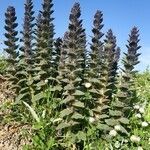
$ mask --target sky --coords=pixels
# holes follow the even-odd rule
[[[92,33],[91,33],[93,17],[96,11],[99,10],[103,12],[104,25],[103,32],[106,33],[108,29],[112,29],[114,34],[117,38],[117,44],[121,49],[122,53],[127,51],[126,44],[127,44],[128,36],[133,26],[137,26],[139,30],[140,36],[140,40],[139,44],[143,47],[138,51],[143,54],[139,58],[141,62],[137,67],[138,70],[141,71],[145,70],[150,63],[150,6],[150,0],[53,0],[54,5],[53,9],[54,9],[53,17],[55,18],[54,22],[55,28],[55,33],[56,31],[55,37],[62,37],[67,28],[69,20],[69,15],[71,8],[75,2],[79,2],[81,6],[81,19],[83,19],[83,26],[86,30],[88,42],[90,42]],[[0,49],[1,53],[4,46],[3,42],[5,30],[4,29],[4,24],[5,26],[4,19],[5,19],[4,14],[8,6],[14,6],[16,9],[16,13],[18,18],[17,21],[19,23],[18,30],[22,30],[23,19],[24,11],[24,4],[25,0],[0,0]],[[36,17],[41,7],[42,0],[33,0],[35,13]]]

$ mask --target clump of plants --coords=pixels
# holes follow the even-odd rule
[[[110,28],[106,34],[103,33],[103,13],[98,9],[94,16],[90,46],[87,46],[86,31],[83,26],[81,16],[81,9],[79,3],[75,3],[72,8],[69,17],[69,24],[63,38],[58,37],[54,38],[53,8],[53,4],[52,0],[43,0],[42,9],[35,21],[32,0],[26,0],[25,7],[24,21],[22,33],[22,37],[18,45],[16,44],[18,40],[18,33],[16,30],[17,25],[16,20],[15,8],[11,6],[7,8],[5,24],[6,36],[5,44],[7,48],[5,50],[8,55],[7,62],[9,67],[6,73],[7,78],[16,94],[12,106],[12,115],[15,119],[17,114],[20,121],[32,125],[32,132],[27,135],[31,138],[31,145],[23,147],[26,149],[37,149],[41,150],[62,149],[74,150],[111,149],[132,149],[140,147],[146,148],[148,137],[149,122],[143,115],[144,111],[140,105],[140,99],[137,88],[135,83],[136,73],[135,67],[139,62],[140,53],[138,52],[141,47],[139,44],[139,32],[137,27],[133,27],[129,35],[127,50],[124,54],[122,61],[122,68],[119,68],[120,53],[121,51],[117,44],[116,36]],[[142,131],[145,137],[141,141]],[[140,131],[140,126],[145,128]],[[26,115],[30,112],[30,116]],[[137,121],[139,117],[141,121]]]

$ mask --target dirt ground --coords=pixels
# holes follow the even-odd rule
[[[10,112],[9,110],[3,111],[5,110],[0,109],[0,144],[0,150],[20,150],[22,149],[22,145],[29,143],[27,140],[28,139],[23,138],[22,134],[24,129],[26,130],[30,130],[28,125],[21,125],[17,123],[11,122],[6,124],[2,123],[2,118],[4,118],[7,113],[11,113]],[[0,75],[0,108],[1,108],[2,105],[7,102],[12,102],[11,99],[11,91],[10,93],[7,89],[7,83],[5,79],[5,78]]]

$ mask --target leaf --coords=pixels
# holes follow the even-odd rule
[[[76,88],[71,84],[67,84],[64,88],[64,90],[74,90]]]
[[[76,119],[83,119],[84,118],[83,115],[82,115],[78,113],[74,113],[71,118]]]
[[[123,103],[119,101],[115,101],[117,102],[113,102],[112,105],[112,106],[120,108],[123,108],[124,107],[124,103]]]
[[[105,105],[101,107],[101,110],[105,110],[110,108],[110,106],[106,105]]]
[[[27,82],[27,79],[26,78],[19,80],[20,81],[16,84],[23,84]]]
[[[118,121],[114,119],[105,119],[106,124],[110,126],[114,126],[118,124]]]
[[[122,116],[122,112],[120,111],[113,110],[109,110],[110,117],[111,116]]]
[[[76,78],[73,82],[73,83],[80,82],[83,80],[80,78]]]
[[[74,96],[69,96],[71,95],[68,96],[59,103],[61,104],[65,104],[69,102],[74,101]]]
[[[68,83],[69,83],[69,79],[62,79],[61,82]]]
[[[18,71],[16,74],[16,76],[19,76],[22,75],[20,76],[24,75],[26,77],[28,75],[26,71]]]
[[[70,126],[70,124],[63,122],[65,123],[60,123],[56,128],[56,130],[60,130],[64,128],[66,128]]]
[[[24,98],[27,94],[28,93],[23,93],[25,94],[20,94],[16,97],[15,102],[17,103]]]
[[[35,101],[39,101],[39,100],[44,98],[44,95],[42,91],[41,93],[39,93],[35,95],[34,95],[32,100]]]
[[[97,108],[93,109],[93,111],[98,113],[101,112],[101,107],[99,105]]]
[[[71,114],[72,112],[73,114],[73,111],[67,108],[67,109],[62,110],[60,113],[60,117],[62,118]]]
[[[118,120],[123,124],[129,124],[129,120],[126,118],[123,117]]]
[[[98,117],[101,119],[109,118],[109,116],[105,114],[103,114]]]
[[[37,82],[37,87],[40,87],[45,85],[46,83],[42,81],[38,83]]]
[[[80,91],[81,90],[76,90],[74,94],[72,95],[79,96],[85,95],[84,92]]]
[[[34,80],[33,79],[29,79],[28,81],[28,85],[31,86],[32,85]]]
[[[90,89],[89,92],[92,93],[97,94],[101,94],[95,89]]]
[[[49,90],[51,91],[55,91],[53,92],[57,91],[61,91],[62,89],[62,87],[58,85],[56,86],[54,86],[54,87]]]
[[[41,75],[45,75],[46,73],[46,71],[41,71],[37,74]]]
[[[24,87],[26,88],[20,88],[22,89],[18,92],[23,93],[27,93],[29,91],[29,87]]]
[[[73,106],[82,108],[86,107],[83,105],[85,104],[79,101],[74,103],[73,102]]]
[[[28,108],[32,115],[34,119],[38,122],[40,122],[40,119],[32,107],[30,107],[27,103],[23,101],[23,104]]]
[[[100,122],[97,126],[98,129],[101,130],[110,131],[112,128],[106,124],[100,124]]]
[[[85,132],[79,131],[76,136],[77,136],[78,140],[81,141],[81,140],[85,141],[86,139],[86,133]]]
[[[100,81],[98,79],[94,78],[89,81],[93,83],[98,83],[98,85]]]
[[[120,124],[120,129],[121,127],[120,132],[127,134],[128,136],[129,134],[126,129],[122,126]]]

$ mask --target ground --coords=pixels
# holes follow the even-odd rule
[[[30,129],[28,125],[22,125],[15,122],[5,123],[2,121],[4,117],[10,113],[10,112],[11,111],[7,110],[0,109],[0,141],[0,150],[20,150],[22,149],[22,145],[29,143],[27,139],[23,138],[23,132],[24,130],[28,130],[29,131]],[[1,109],[1,106],[8,102],[9,103],[13,102],[10,100],[12,95],[11,95],[12,93],[7,90],[7,83],[3,77],[1,75],[0,78],[0,107]]]

